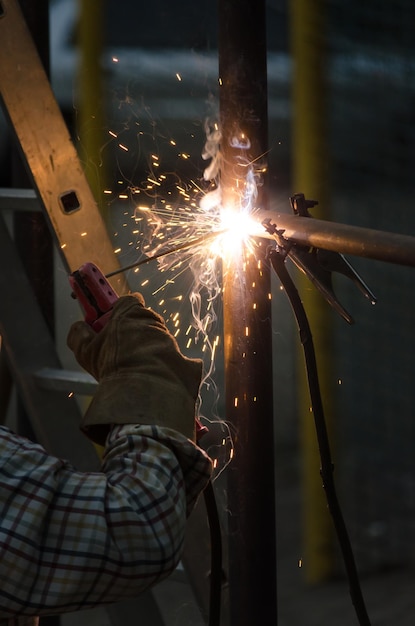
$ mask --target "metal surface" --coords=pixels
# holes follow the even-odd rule
[[[84,262],[92,261],[106,272],[114,270],[118,267],[118,262],[97,205],[93,197],[67,129],[26,24],[21,13],[17,0],[2,0],[3,13],[0,17],[0,93],[6,114],[15,132],[36,189],[46,211],[54,235],[68,271],[73,271]],[[125,279],[121,274],[112,283],[120,294],[127,290]]]
[[[63,391],[68,394],[73,393],[83,395],[93,395],[97,388],[97,383],[95,379],[87,373],[61,369],[60,368],[43,367],[34,373],[34,378],[39,387],[45,389],[49,389],[57,391]]]
[[[20,212],[13,214],[13,238],[26,272],[49,328],[53,335],[55,331],[54,282],[54,255],[53,238],[47,223],[46,216],[40,212],[35,214],[31,212]],[[48,0],[19,0],[20,6],[45,71],[49,76],[49,11]],[[32,187],[23,162],[18,153],[16,145],[10,145],[10,152],[11,169],[10,174],[10,182],[15,187]],[[19,420],[26,421],[24,413],[21,410]]]
[[[273,413],[273,394],[270,277],[264,258],[267,246],[263,239],[253,257],[246,249],[235,253],[224,269],[224,334],[226,417],[234,437],[234,457],[227,471],[229,572],[229,610],[231,626],[277,623],[275,485]],[[267,149],[267,90],[265,0],[219,0],[219,44],[220,116],[222,164],[220,175],[223,205],[235,208],[236,216],[249,185],[250,165],[263,171]],[[266,206],[266,184],[260,187],[259,206]]]
[[[257,216],[258,220],[271,219],[271,223],[276,225],[277,229],[283,231],[283,237],[288,240],[302,245],[315,247],[351,255],[408,266],[415,266],[415,237],[408,235],[387,232],[366,228],[336,223],[318,219],[284,214],[274,210],[270,211],[258,211]]]
[[[0,211],[10,210],[15,211],[41,211],[42,209],[41,204],[36,194],[33,189],[4,188],[0,188]]]

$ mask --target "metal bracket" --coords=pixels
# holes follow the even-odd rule
[[[344,256],[340,253],[312,246],[298,244],[284,238],[284,229],[278,229],[269,217],[262,222],[266,230],[276,241],[278,245],[292,261],[310,280],[336,312],[346,321],[350,324],[354,323],[353,318],[339,301],[334,292],[332,282],[332,273],[337,271],[353,281],[366,298],[370,300],[373,305],[376,301],[376,297]],[[289,198],[294,215],[303,218],[312,218],[308,209],[316,205],[318,201],[312,200],[307,200],[303,194],[297,194]]]

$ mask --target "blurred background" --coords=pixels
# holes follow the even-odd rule
[[[415,236],[414,192],[415,188],[415,4],[410,0],[359,2],[355,0],[308,1],[267,0],[267,14],[270,207],[289,213],[289,197],[298,191],[320,202],[312,215],[338,222]],[[124,0],[49,0],[50,74],[53,88],[117,247],[123,265],[134,261],[142,251],[142,231],[136,231],[136,206],[149,206],[165,193],[172,203],[181,201],[176,182],[188,190],[203,184],[206,121],[218,118],[217,8],[215,3],[158,0],[148,3]],[[415,345],[414,269],[365,259],[349,259],[375,294],[379,302],[372,307],[346,278],[335,276],[335,294],[356,320],[350,327],[296,274],[315,335],[340,501],[368,598],[368,608],[376,624],[413,624],[415,609],[412,593],[415,559],[415,388],[413,381]],[[297,332],[285,295],[273,278],[274,397],[276,451],[279,612],[281,625],[355,624],[341,562],[322,491]],[[154,265],[128,277],[152,307],[159,308],[172,325],[178,306],[186,318],[186,275],[169,287]],[[3,117],[0,122],[0,187],[11,187],[11,140]],[[57,288],[58,323],[63,332],[78,313]],[[212,401],[219,417],[223,419],[222,372],[219,349],[214,380],[220,392]],[[166,174],[166,185],[156,191],[150,180],[155,171]],[[219,304],[217,334],[221,333]],[[159,304],[161,294],[170,304]]]

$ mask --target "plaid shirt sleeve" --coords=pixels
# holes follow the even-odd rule
[[[152,426],[115,426],[108,438],[100,473],[79,473],[68,463],[47,454],[43,448],[0,426],[0,621],[19,616],[44,615],[74,611],[116,601],[136,595],[169,575],[176,566],[181,556],[186,518],[210,477],[212,463],[204,452],[177,432]]]

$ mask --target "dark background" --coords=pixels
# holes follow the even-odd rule
[[[357,322],[351,328],[333,314],[333,381],[341,381],[336,391],[333,439],[339,495],[360,569],[365,577],[384,576],[384,572],[401,573],[410,581],[415,563],[415,393],[414,377],[415,347],[414,319],[415,315],[414,269],[369,260],[351,259],[379,300],[376,306],[370,306],[348,281],[336,278],[336,291]],[[354,0],[334,0],[322,4],[325,17],[326,74],[327,184],[330,201],[330,220],[399,233],[415,235],[415,31],[415,4],[409,0],[358,2]],[[102,133],[115,128],[131,151],[126,156],[104,138],[100,155],[106,165],[106,183],[120,191],[142,184],[149,170],[149,154],[157,148],[166,170],[175,171],[181,180],[201,179],[206,163],[200,158],[205,138],[204,121],[216,108],[217,84],[204,59],[214,59],[217,52],[217,17],[215,3],[207,2],[154,0],[150,3],[106,0],[104,25],[105,59],[115,50],[120,53],[120,64],[103,63],[103,92],[96,98],[105,115]],[[274,300],[276,440],[278,487],[277,501],[285,508],[279,518],[288,523],[279,529],[282,580],[301,553],[301,436],[297,400],[297,335],[285,298],[275,284]],[[291,187],[293,170],[291,78],[289,3],[275,0],[268,3],[269,93],[270,205],[288,211],[288,197],[299,190]],[[81,150],[84,128],[78,128],[79,102],[76,59],[59,66],[77,47],[76,19],[60,39],[60,53],[51,48],[52,80],[65,117]],[[183,84],[162,72],[177,53],[187,55],[193,71]],[[0,137],[1,186],[9,186],[8,136],[3,123]],[[171,137],[192,157],[185,163],[168,147]],[[157,55],[152,70],[141,71],[142,52]],[[110,206],[111,218],[117,224],[122,210],[117,202]],[[58,75],[65,76],[69,97],[61,88]],[[53,29],[59,16],[70,25],[60,8],[51,23]],[[301,585],[301,572],[296,570],[294,585]],[[221,387],[221,369],[218,365],[217,382]],[[137,122],[144,134],[138,138]],[[340,566],[336,567],[336,576],[342,577]]]

